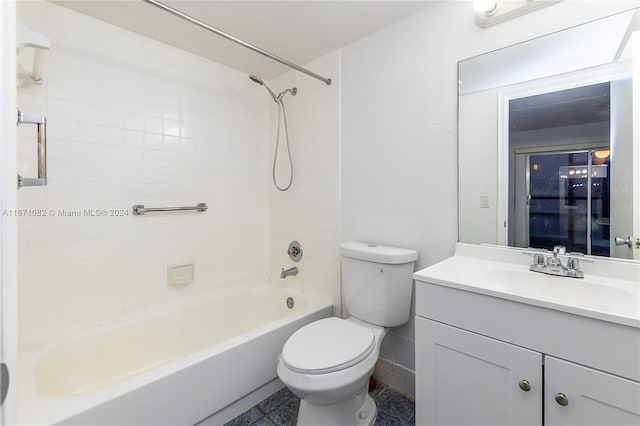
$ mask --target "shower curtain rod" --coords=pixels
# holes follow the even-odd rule
[[[189,22],[245,47],[282,64],[306,74],[321,81],[329,85],[331,84],[331,78],[325,78],[313,72],[295,64],[256,46],[240,39],[232,35],[222,31],[188,15],[162,3],[156,0],[142,0]]]

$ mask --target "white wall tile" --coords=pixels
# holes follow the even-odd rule
[[[123,145],[131,147],[144,147],[144,134],[142,131],[134,130],[123,130]]]
[[[139,113],[123,112],[123,127],[128,130],[143,131],[144,129],[144,116]]]
[[[411,398],[415,399],[415,372],[390,359],[380,357],[377,361],[374,370],[374,377],[378,382],[388,386]]]
[[[339,96],[340,92],[339,71],[339,53],[333,52],[306,65],[316,72],[330,76],[333,80],[332,85],[326,86],[292,71],[270,82],[270,87],[277,91],[296,86],[299,92],[295,97],[287,96],[285,100],[291,147],[294,165],[294,181],[290,190],[283,193],[274,188],[273,183],[269,182],[269,203],[271,262],[271,276],[273,281],[280,281],[279,275],[282,268],[287,268],[294,265],[286,254],[289,241],[298,240],[302,245],[304,255],[302,261],[296,264],[300,271],[299,276],[286,278],[286,282],[294,287],[325,292],[333,299],[340,313],[340,275],[339,242],[340,224],[338,219],[340,208],[338,197],[328,196],[333,192],[337,194],[339,182],[339,169],[337,164],[339,156]],[[267,156],[270,170],[275,144],[276,110],[267,93],[262,94],[270,109],[269,148]],[[278,167],[279,184],[282,186],[288,182],[289,173],[285,139],[281,136]],[[313,156],[314,135],[321,132],[327,136],[322,149],[327,158],[318,159]],[[326,164],[330,157],[334,162],[330,167]]]
[[[101,115],[100,122],[103,127],[112,127],[120,129],[123,127],[123,112],[119,110],[115,109],[105,108],[101,108],[100,113]]]
[[[415,380],[408,379],[406,380],[405,389],[405,394],[407,397],[415,400],[416,396],[415,391]]]
[[[163,134],[163,122],[162,118],[153,116],[147,116],[144,120],[144,131],[148,133]]]
[[[398,374],[392,371],[390,371],[388,375],[388,381],[387,385],[392,388],[397,390],[402,394],[406,394],[406,385],[405,378]]]
[[[158,133],[152,133],[144,132],[144,148],[147,150],[163,150],[163,135]]]
[[[373,375],[376,381],[382,384],[388,385],[389,383],[389,375],[391,371],[378,364],[374,367],[374,370]]]
[[[180,123],[177,121],[167,119],[163,119],[163,132],[165,136],[180,136]]]
[[[123,132],[120,128],[106,127],[101,127],[101,143],[104,145],[123,145]]]
[[[163,118],[166,119],[173,120],[177,121],[180,120],[181,113],[180,112],[180,105],[177,103],[166,103],[166,101],[163,105]]]
[[[73,140],[75,136],[74,129],[74,123],[71,118],[59,119],[54,119],[48,119],[47,126],[47,134],[48,138],[53,139]]]
[[[73,120],[75,116],[75,106],[73,102],[68,100],[52,98],[47,98],[47,120],[55,119],[68,120]]]
[[[85,123],[101,125],[100,110],[96,105],[87,104],[76,102],[75,105],[75,121],[81,123]]]
[[[35,5],[22,3],[17,6],[23,21],[51,36],[52,48],[47,54],[44,85],[19,90],[19,103],[34,112],[48,113],[50,185],[18,192],[19,207],[44,208],[62,213],[57,217],[22,218],[19,224],[20,330],[22,339],[43,338],[60,331],[107,324],[161,304],[177,304],[215,286],[232,285],[240,280],[260,281],[268,279],[268,235],[267,102],[240,72],[112,26],[48,2]],[[213,208],[205,214],[176,214],[132,216],[131,207],[134,202],[152,206],[192,204],[203,200]],[[198,282],[181,289],[168,289],[164,276],[167,262],[175,263],[195,260]],[[35,165],[34,134],[25,128],[21,134],[20,166],[32,175]],[[84,214],[101,208],[126,211],[127,216],[99,217]],[[201,75],[218,76],[203,87]],[[99,58],[95,56],[94,42],[102,46]],[[215,149],[201,148],[214,142],[219,142]],[[241,256],[251,247],[249,258]],[[216,215],[216,208],[229,212]],[[255,211],[264,217],[257,221]]]
[[[75,122],[74,127],[74,137],[77,141],[85,143],[100,143],[101,139],[101,129],[99,125],[77,122]]]

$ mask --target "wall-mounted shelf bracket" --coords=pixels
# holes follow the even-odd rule
[[[34,53],[31,71],[27,69],[18,62],[17,71],[17,80],[19,85],[34,84],[42,84],[43,80],[44,56],[45,52],[50,49],[51,45],[49,37],[40,33],[34,31],[25,26],[18,17],[16,20],[16,54],[20,55],[20,52],[27,48],[34,48]]]

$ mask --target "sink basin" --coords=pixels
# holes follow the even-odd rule
[[[494,246],[487,246],[457,243],[455,255],[449,258],[414,273],[414,279],[431,284],[513,301],[539,307],[629,326],[640,329],[640,262],[613,260],[594,257],[581,266],[586,278],[569,278],[530,271],[531,257],[522,254],[531,254],[524,250]],[[562,261],[566,265],[566,255]]]
[[[638,295],[632,291],[606,282],[594,281],[588,278],[580,279],[556,276],[533,272],[528,270],[510,269],[488,269],[484,271],[483,278],[488,281],[495,287],[511,293],[531,298],[542,299],[559,303],[575,305],[593,309],[605,309],[616,306],[630,306],[638,304]]]

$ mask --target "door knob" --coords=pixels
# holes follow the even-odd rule
[[[569,402],[567,397],[565,394],[561,393],[557,393],[555,396],[555,400],[559,405],[563,406],[567,406]]]
[[[629,235],[626,239],[619,237],[615,237],[615,239],[614,241],[616,246],[619,246],[626,245],[630,248],[632,248],[632,240],[630,236]]]

